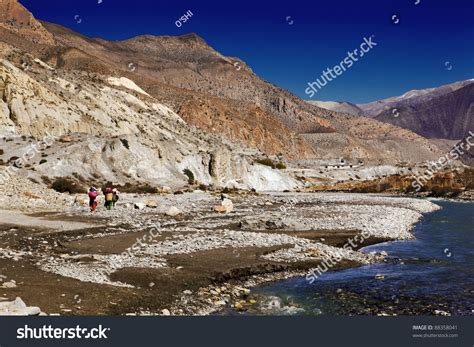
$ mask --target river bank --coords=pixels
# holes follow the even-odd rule
[[[257,300],[250,297],[248,288],[262,282],[307,273],[321,265],[326,259],[341,257],[331,270],[340,269],[383,261],[383,253],[368,254],[358,251],[361,247],[387,240],[412,239],[411,230],[424,214],[438,209],[437,205],[425,200],[356,194],[279,193],[256,195],[230,195],[234,210],[229,213],[218,213],[212,209],[219,201],[217,196],[198,191],[194,193],[158,195],[123,194],[115,210],[109,211],[101,209],[93,215],[80,202],[57,211],[45,211],[30,215],[28,225],[3,224],[0,228],[0,272],[4,277],[2,283],[14,281],[16,287],[4,288],[0,282],[0,296],[11,301],[18,295],[29,305],[37,306],[49,314],[99,315],[146,314],[208,314],[228,306],[244,311]],[[59,221],[64,225],[82,223],[92,227],[78,228],[51,228],[49,223]],[[179,208],[180,213],[168,215],[171,207]],[[357,240],[354,247],[343,247],[350,240]]]
[[[473,278],[474,260],[472,253],[474,242],[474,230],[473,203],[437,199],[436,203],[442,206],[441,210],[427,215],[413,230],[416,239],[412,240],[386,242],[362,248],[363,253],[384,252],[388,254],[382,262],[325,274],[319,278],[317,282],[310,286],[303,278],[295,278],[260,286],[251,291],[254,296],[260,296],[261,305],[252,308],[245,314],[288,314],[287,310],[291,307],[293,314],[318,315],[432,315],[446,316],[474,314],[474,282]],[[273,302],[273,307],[269,309],[268,304]]]

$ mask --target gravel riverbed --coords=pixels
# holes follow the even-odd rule
[[[17,288],[1,288],[0,294],[12,300],[21,295],[24,300],[48,313],[82,314],[207,314],[227,306],[246,307],[247,287],[265,281],[306,273],[328,259],[338,258],[338,264],[334,269],[381,261],[385,255],[361,253],[357,250],[364,245],[383,241],[412,238],[411,230],[424,214],[438,209],[438,205],[426,200],[361,194],[309,193],[236,194],[229,197],[232,202],[232,211],[228,213],[216,212],[214,206],[221,204],[218,196],[198,191],[193,193],[158,195],[144,195],[122,194],[119,204],[111,212],[100,207],[97,213],[90,213],[81,196],[63,198],[70,203],[57,210],[40,212],[28,215],[28,224],[21,223],[22,216],[18,214],[18,226],[11,220],[0,228],[0,274],[8,273],[6,280],[16,280]],[[47,281],[41,284],[53,291],[51,302],[45,305],[45,300],[30,292],[34,290],[29,276],[46,274],[58,282],[74,283],[78,287],[94,288],[82,302],[80,309],[64,308],[65,304],[54,300],[55,291]],[[110,292],[110,301],[102,302],[95,296],[94,292]],[[23,276],[17,276],[22,272],[13,268],[19,265],[29,269]],[[58,287],[57,291],[69,289]]]

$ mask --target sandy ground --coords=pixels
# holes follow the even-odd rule
[[[261,282],[291,276],[305,274],[336,254],[341,254],[341,259],[331,270],[379,261],[384,257],[379,254],[363,254],[357,249],[368,244],[394,239],[412,238],[410,230],[423,214],[435,210],[437,206],[424,200],[351,194],[301,194],[231,195],[235,210],[227,214],[214,212],[212,207],[220,202],[217,197],[206,193],[188,193],[180,195],[157,195],[153,196],[123,195],[120,204],[112,212],[101,208],[94,215],[89,212],[87,206],[76,205],[60,210],[26,215],[18,212],[0,211],[0,296],[1,300],[12,300],[19,295],[28,305],[40,307],[46,314],[77,315],[175,314],[208,314],[230,306],[244,311],[248,305],[258,305],[258,300],[242,283],[252,286]],[[173,217],[164,213],[172,206],[178,207],[183,213]],[[133,209],[134,202],[145,202],[157,208]],[[348,240],[360,239],[351,250],[343,249]],[[2,284],[14,280],[15,287],[3,288]],[[370,237],[361,238],[363,231]]]
[[[59,231],[63,231],[83,229],[94,227],[94,225],[92,224],[70,221],[60,220],[49,220],[45,218],[32,216],[17,211],[5,210],[0,210],[0,220],[2,224],[7,225],[9,224],[18,226],[38,228],[49,229],[53,229]]]

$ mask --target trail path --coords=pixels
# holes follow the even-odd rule
[[[0,210],[0,224],[8,224],[22,226],[44,228],[51,229],[55,229],[59,231],[72,230],[83,229],[88,228],[95,227],[98,225],[94,225],[85,223],[69,221],[51,220],[46,219],[43,217],[36,217],[30,216],[20,212],[14,211],[4,210]]]

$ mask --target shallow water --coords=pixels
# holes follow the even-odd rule
[[[363,248],[363,252],[384,251],[388,253],[387,262],[340,271],[323,273],[311,286],[304,278],[295,278],[255,288],[253,292],[264,296],[263,303],[245,314],[297,314],[316,315],[320,314],[339,315],[382,314],[442,314],[441,311],[456,315],[473,315],[474,305],[474,203],[467,203],[447,201],[434,201],[443,209],[426,215],[413,231],[417,240],[389,242]],[[375,279],[376,274],[383,274],[385,279]]]

